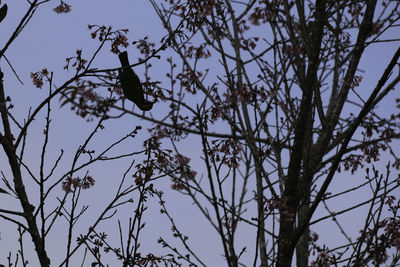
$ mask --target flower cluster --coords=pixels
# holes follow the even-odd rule
[[[49,73],[47,69],[45,68],[40,71],[34,73],[30,72],[32,73],[30,75],[33,81],[33,84],[38,88],[42,88],[43,84],[43,78],[48,78]]]
[[[69,13],[71,10],[71,6],[67,4],[63,1],[61,0],[59,5],[53,9],[53,11],[59,14],[64,13]]]
[[[216,162],[221,162],[229,167],[237,168],[241,159],[240,152],[241,154],[242,149],[242,145],[241,145],[234,140],[232,139],[226,139],[222,140],[213,140],[212,143],[212,147],[206,151],[208,155],[210,155],[212,160]]]
[[[115,54],[117,54],[121,52],[120,48],[121,46],[126,48],[129,45],[127,36],[125,35],[127,34],[129,30],[127,29],[119,29],[115,31],[112,31],[112,27],[110,26],[107,27],[103,25],[102,26],[98,25],[88,25],[88,29],[93,31],[91,33],[91,38],[95,40],[98,36],[98,40],[101,42],[110,41],[111,43],[111,52]]]
[[[78,49],[76,51],[76,56],[66,58],[66,62],[68,63],[64,66],[64,69],[68,70],[71,62],[72,60],[72,62],[71,66],[75,68],[77,72],[83,69],[84,69],[87,62],[87,60],[82,57],[82,50]]]
[[[94,186],[95,182],[94,178],[91,176],[87,175],[82,179],[78,177],[76,178],[71,177],[73,176],[68,176],[62,183],[62,189],[67,193],[72,192],[72,189],[82,188],[83,189],[89,189],[89,188]]]

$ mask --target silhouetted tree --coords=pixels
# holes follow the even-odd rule
[[[241,1],[219,0],[149,0],[165,30],[165,36],[155,44],[147,36],[133,42],[141,58],[132,64],[122,62],[122,68],[99,69],[93,66],[94,59],[108,43],[112,53],[121,55],[121,48],[131,51],[125,29],[117,30],[101,25],[89,25],[92,38],[99,41],[99,47],[90,59],[85,59],[81,50],[67,60],[66,69],[75,70],[75,76],[53,89],[53,73],[46,69],[32,74],[34,84],[39,87],[47,85],[50,94],[30,114],[24,122],[16,122],[10,108],[11,100],[6,96],[7,88],[1,82],[0,97],[3,128],[0,139],[13,175],[4,179],[10,192],[19,199],[23,211],[0,210],[1,217],[12,221],[31,236],[42,266],[50,266],[45,246],[46,234],[61,215],[68,221],[66,257],[61,264],[68,266],[75,252],[83,248],[92,254],[93,264],[105,265],[101,252],[112,253],[126,266],[183,266],[213,266],[190,246],[187,235],[183,234],[157,186],[157,178],[170,177],[173,189],[187,197],[198,209],[218,235],[227,266],[293,266],[323,266],[338,265],[359,266],[387,264],[394,267],[400,262],[399,179],[397,172],[400,166],[397,147],[400,131],[399,97],[395,88],[400,80],[398,66],[400,55],[399,40],[394,38],[400,15],[400,1],[316,1],[249,0]],[[47,108],[45,136],[49,136],[51,101],[59,98],[78,115],[89,120],[98,120],[96,126],[76,152],[72,166],[53,185],[62,185],[65,192],[54,212],[46,213],[45,200],[54,186],[45,191],[48,180],[41,170],[39,178],[33,177],[39,186],[41,198],[35,206],[28,199],[21,172],[33,173],[23,160],[23,145],[28,128],[39,112]],[[84,234],[73,243],[75,222],[87,208],[77,209],[81,190],[95,185],[92,175],[77,176],[78,171],[93,163],[127,157],[132,161],[121,181],[121,186],[114,198]],[[150,134],[143,144],[144,149],[110,157],[108,151],[136,134],[143,127],[126,126],[129,132],[123,139],[112,141],[102,153],[91,150],[88,145],[106,121],[117,120],[127,115],[149,129]],[[157,241],[171,252],[161,257],[149,252],[145,257],[140,250],[140,233],[144,226],[146,205],[149,197],[158,197],[162,213],[171,222],[173,235],[183,246],[177,249],[164,237]],[[119,210],[120,204],[131,205],[134,198],[135,210],[130,217],[126,237],[119,221],[120,247],[107,243],[107,234],[98,232],[96,227]],[[387,43],[396,48],[384,66],[377,66],[365,73],[362,69],[373,48],[387,49]],[[141,92],[136,96],[128,96],[124,82],[127,66],[134,67],[141,79],[134,75]],[[318,239],[320,234],[312,228],[317,225],[325,225],[328,231],[341,235],[342,244]],[[42,2],[34,1],[16,32],[20,32],[35,10]],[[358,234],[347,230],[355,218],[362,226]],[[62,1],[55,11],[61,13],[71,11],[70,6]],[[155,62],[166,71],[167,81],[159,71],[152,73]],[[1,60],[8,47],[18,35],[13,35],[0,53]],[[142,111],[127,104],[125,97],[136,103]],[[134,99],[158,105],[145,107]],[[46,165],[44,141],[41,166]],[[23,217],[24,223],[13,219],[10,215]],[[126,175],[132,172],[135,179],[127,181]],[[336,203],[342,198],[346,199],[346,205]],[[248,239],[239,239],[244,232]]]

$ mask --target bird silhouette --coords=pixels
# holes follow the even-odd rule
[[[4,4],[0,9],[0,24],[5,17],[6,17],[8,8],[6,4]]]
[[[119,70],[119,78],[123,92],[126,98],[130,100],[136,104],[140,109],[144,111],[148,111],[152,109],[154,102],[149,101],[145,100],[142,85],[139,78],[130,66],[127,51],[124,51],[118,55],[120,62],[121,62],[122,70]]]

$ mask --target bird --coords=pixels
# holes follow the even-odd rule
[[[0,23],[2,22],[5,17],[6,17],[8,8],[6,4],[4,4],[0,9]]]
[[[130,66],[127,50],[118,54],[119,59],[123,70],[119,70],[119,78],[122,90],[126,98],[130,100],[136,104],[142,111],[148,111],[152,109],[154,102],[149,101],[145,100],[142,85],[138,76],[133,70]]]

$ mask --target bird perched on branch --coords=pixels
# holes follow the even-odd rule
[[[126,98],[134,102],[140,109],[144,111],[148,111],[152,109],[154,102],[149,101],[145,100],[142,85],[139,78],[130,66],[127,51],[124,51],[118,55],[120,62],[121,62],[122,70],[119,70],[119,78],[123,92]]]
[[[4,4],[0,9],[0,24],[5,17],[6,17],[8,8],[6,4]],[[1,4],[1,0],[0,2]]]

